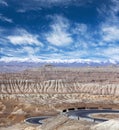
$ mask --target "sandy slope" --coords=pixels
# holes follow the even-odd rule
[[[91,130],[119,130],[119,119],[114,119],[116,120],[111,120],[101,123],[98,124],[92,127]]]

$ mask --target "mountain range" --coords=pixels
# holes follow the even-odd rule
[[[64,60],[57,62],[59,61],[52,60],[54,61],[48,61],[34,62],[30,61],[32,62],[28,61],[22,62],[13,61],[15,62],[0,62],[0,72],[17,72],[22,71],[28,69],[41,67],[45,66],[50,65],[54,67],[97,67],[106,66],[104,67],[109,66],[118,66],[119,62],[114,61],[110,60],[102,62],[87,60],[77,60],[79,61],[74,60],[70,61],[72,60],[67,61],[69,60]]]

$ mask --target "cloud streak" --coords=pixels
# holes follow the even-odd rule
[[[70,33],[67,31],[69,28],[68,21],[64,18],[61,16],[55,16],[53,19],[55,20],[52,20],[56,22],[52,22],[54,23],[49,27],[51,27],[51,31],[50,32],[46,34],[46,39],[49,43],[54,45],[57,46],[66,46],[72,43],[73,41],[73,40]]]
[[[34,35],[27,32],[26,30],[22,29],[17,29],[19,30],[15,30],[15,34],[16,34],[18,35],[13,35],[7,36],[7,38],[10,42],[11,43],[15,45],[33,45],[33,44],[42,46],[43,45],[38,39],[38,35]]]
[[[103,33],[103,37],[104,41],[110,42],[114,42],[119,41],[119,30],[117,26],[110,26],[102,28]]]
[[[0,20],[4,22],[13,23],[13,20],[4,16],[1,14],[0,15]]]
[[[27,0],[21,0],[20,4],[19,2],[19,7],[21,8],[18,9],[18,13],[19,11],[22,12],[33,10],[39,10],[43,8],[50,8],[56,6],[61,6],[66,7],[72,5],[80,6],[85,5],[88,3],[92,3],[91,2],[90,0],[86,1],[82,0],[29,0],[31,1]]]
[[[0,1],[0,5],[7,6],[8,6],[8,3],[6,1],[2,0]]]
[[[34,0],[28,1],[30,0],[22,0],[16,4],[16,0],[11,0],[12,2],[6,0],[9,7],[3,7],[6,4],[0,3],[0,7],[2,5],[3,12],[1,10],[0,19],[1,26],[3,25],[2,30],[0,27],[0,43],[2,50],[2,60],[5,59],[5,61],[14,61],[18,59],[19,61],[32,60],[36,62],[39,61],[50,61],[58,62],[88,61],[101,61],[106,60],[117,61],[119,58],[118,48],[119,36],[119,6],[118,8],[119,3],[118,0],[109,0],[107,3],[106,1],[97,6],[96,0],[91,0],[91,2],[94,3],[93,8],[91,3],[84,7],[85,3],[84,0]],[[10,15],[4,14],[5,8],[14,10]],[[92,11],[92,15],[95,19],[90,18],[90,13],[89,16],[85,14],[85,10],[88,13],[88,9]],[[97,7],[97,13],[95,11],[93,15],[93,10]],[[11,3],[14,3],[15,7],[11,7]],[[9,16],[12,16],[11,20]],[[87,0],[88,3],[90,0]],[[88,16],[88,20],[86,19]],[[79,4],[81,7],[80,9]]]

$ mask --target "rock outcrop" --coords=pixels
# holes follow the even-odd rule
[[[105,68],[101,67],[95,68],[97,67],[91,68],[92,67],[72,68],[54,68],[56,67],[49,68],[45,67],[47,68],[34,69],[26,71],[20,73],[16,73],[0,74],[0,94],[10,94],[8,95],[17,94],[22,94],[20,95],[27,94],[40,94],[45,93],[52,94],[57,93],[55,94],[75,93],[85,93],[97,95],[109,95],[118,96],[119,94],[119,68],[117,67],[109,67]]]
[[[111,84],[105,83],[104,84],[98,83],[81,83],[77,81],[78,82],[69,82],[65,80],[50,80],[37,83],[37,82],[25,80],[10,80],[6,81],[2,80],[4,81],[0,81],[0,94],[33,94],[43,94],[41,93],[55,94],[62,93],[60,94],[71,93],[85,93],[97,95],[109,95],[118,96],[119,94],[119,84],[114,84],[116,83]]]

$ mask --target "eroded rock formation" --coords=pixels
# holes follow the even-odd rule
[[[5,120],[3,119],[9,120],[10,123],[15,123],[23,120],[27,117],[39,115],[54,115],[58,113],[62,112],[63,109],[72,108],[119,108],[119,67],[99,68],[84,67],[80,68],[61,68],[53,67],[51,68],[41,68],[29,70],[23,72],[15,73],[1,73],[0,76],[0,111],[1,117],[4,117],[1,122],[3,122],[1,126],[5,124]],[[17,116],[19,115],[19,121]]]

